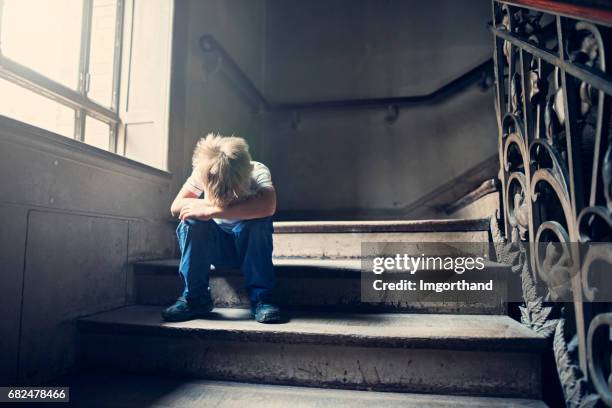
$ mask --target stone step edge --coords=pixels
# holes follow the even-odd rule
[[[294,277],[348,278],[354,278],[358,277],[362,274],[370,274],[362,272],[361,267],[361,261],[359,258],[347,259],[335,259],[303,258],[273,258],[274,267],[281,269],[283,273],[287,273]],[[143,261],[138,261],[133,263],[135,274],[142,275],[161,275],[176,274],[179,267],[179,259],[174,258],[172,259],[163,259]],[[241,271],[237,268],[218,267],[210,270],[210,276],[242,276]],[[486,263],[487,271],[493,272],[493,277],[509,271],[510,266],[496,262],[490,261]],[[396,272],[396,276],[401,274]]]
[[[490,219],[438,219],[436,220],[400,220],[378,221],[282,221],[274,222],[274,233],[279,234],[304,233],[357,233],[420,232],[442,233],[447,232],[489,231],[490,227]]]
[[[371,348],[406,348],[469,351],[521,352],[531,354],[539,354],[545,349],[547,342],[545,337],[522,326],[517,322],[506,316],[483,315],[462,315],[464,319],[486,318],[491,319],[501,319],[530,335],[507,337],[474,337],[450,334],[424,337],[416,336],[391,336],[383,334],[371,335],[359,334],[358,326],[344,325],[345,330],[341,333],[332,333],[323,331],[275,330],[274,325],[259,325],[255,328],[244,324],[245,319],[236,320],[234,324],[224,328],[215,327],[212,320],[199,319],[184,323],[166,323],[160,319],[152,322],[130,321],[130,314],[139,316],[139,311],[146,310],[149,316],[159,316],[163,307],[151,306],[128,306],[108,312],[104,312],[77,320],[77,326],[82,333],[113,334],[123,334],[171,337],[193,336],[214,337],[219,340],[230,341],[339,346],[351,346]],[[450,315],[428,314],[427,319],[430,325],[438,320],[441,324],[448,321]],[[343,321],[362,314],[349,314],[321,313]],[[247,309],[214,309],[221,313],[229,311],[240,312],[248,317]],[[121,319],[106,319],[107,314],[123,313]]]
[[[223,395],[221,407],[227,399],[232,405],[244,400],[244,405],[259,407],[277,406],[280,401],[287,403],[302,403],[313,398],[317,400],[311,406],[324,406],[319,404],[324,402],[330,406],[349,403],[357,403],[361,406],[381,404],[387,406],[411,408],[422,407],[500,408],[504,407],[527,408],[547,408],[541,400],[517,398],[461,396],[454,395],[388,392],[381,392],[362,390],[349,390],[293,385],[278,385],[247,382],[237,382],[213,380],[188,379],[143,375],[108,373],[80,373],[71,377],[64,377],[52,384],[71,386],[74,397],[74,403],[81,405],[102,401],[110,404],[129,395],[135,404],[149,402],[152,389],[168,389],[171,395],[191,396],[198,395],[198,398],[190,402],[186,407],[199,407],[208,400],[212,403],[219,404],[219,394]],[[255,403],[252,398],[253,394],[260,396]],[[104,388],[100,390],[100,384],[105,384]],[[185,403],[185,401],[176,397],[178,401]]]

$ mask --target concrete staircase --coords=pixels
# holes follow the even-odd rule
[[[542,407],[540,356],[546,340],[505,315],[504,293],[495,293],[502,301],[465,304],[457,300],[411,303],[389,298],[373,305],[360,302],[361,264],[361,242],[439,242],[442,248],[465,242],[488,242],[488,220],[443,220],[438,221],[320,222],[293,222],[275,223],[275,264],[279,278],[279,301],[289,318],[285,324],[263,325],[250,320],[239,270],[213,270],[211,282],[217,307],[210,318],[181,323],[164,323],[160,317],[161,308],[175,299],[181,286],[176,260],[139,262],[134,268],[136,304],[79,320],[82,343],[82,360],[88,371],[114,373],[121,372],[141,376],[162,376],[206,379],[189,382],[190,393],[228,391],[218,400],[219,406],[249,405],[256,406],[355,406],[487,406]],[[134,387],[130,395],[150,392],[137,377],[130,377]],[[271,400],[262,405],[252,404],[252,395],[268,395]],[[487,268],[503,270],[507,266],[491,264]],[[235,384],[209,380],[240,382]]]

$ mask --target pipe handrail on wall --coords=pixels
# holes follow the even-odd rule
[[[264,110],[270,110],[270,105],[263,95],[243,71],[232,57],[228,53],[222,45],[217,41],[215,37],[209,34],[205,34],[200,37],[200,48],[205,54],[215,52],[218,54],[217,69],[224,73],[233,83],[242,88],[243,92],[250,103]]]
[[[443,85],[431,93],[419,95],[386,97],[362,98],[312,101],[292,103],[273,103],[267,100],[263,94],[253,83],[227,51],[212,34],[205,34],[200,37],[200,48],[205,53],[217,53],[218,59],[215,71],[221,71],[242,93],[245,98],[259,111],[286,111],[309,110],[340,108],[359,108],[381,106],[387,106],[391,110],[389,116],[393,116],[393,111],[399,106],[405,107],[414,106],[419,106],[440,101],[461,91],[474,83],[481,82],[484,89],[493,81],[487,79],[492,76],[492,59],[488,59],[471,70]]]

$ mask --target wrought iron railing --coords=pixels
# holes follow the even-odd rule
[[[496,85],[496,106],[499,129],[500,182],[502,187],[502,199],[499,223],[506,245],[501,246],[500,255],[519,266],[516,270],[522,276],[524,304],[521,308],[521,322],[551,338],[558,372],[567,407],[612,406],[611,345],[612,303],[603,300],[591,273],[594,264],[605,264],[609,275],[603,279],[612,279],[612,251],[609,246],[595,247],[589,243],[612,242],[612,79],[610,66],[612,62],[612,5],[594,2],[567,3],[544,0],[493,1],[494,58]],[[571,301],[556,303],[555,281],[567,279]],[[546,246],[545,255],[520,249],[532,245]],[[541,265],[552,265],[552,274],[539,274]],[[537,284],[538,279],[548,280],[543,291]]]

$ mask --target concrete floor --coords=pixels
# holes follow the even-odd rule
[[[89,374],[66,378],[58,384],[70,386],[71,403],[62,406],[97,408],[105,407],[134,408],[154,407],[158,408],[177,407],[185,408],[198,407],[217,407],[221,408],[238,407],[260,408],[285,407],[300,408],[345,407],[363,408],[376,406],[383,408],[468,408],[499,408],[503,407],[544,408],[544,403],[535,400],[447,396],[356,391],[224,382],[220,382],[139,376]]]

